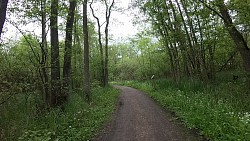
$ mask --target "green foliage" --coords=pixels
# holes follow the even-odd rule
[[[65,108],[65,111],[63,112],[58,109],[52,109],[49,113],[45,112],[39,112],[38,105],[35,105],[40,102],[35,102],[37,97],[34,93],[29,95],[25,98],[25,94],[20,94],[12,98],[8,103],[9,106],[5,105],[5,107],[0,107],[1,111],[1,116],[0,124],[3,131],[4,139],[7,140],[33,141],[56,140],[74,141],[79,140],[89,140],[95,135],[96,135],[105,122],[109,121],[111,117],[111,113],[114,111],[116,103],[116,99],[118,95],[118,91],[112,88],[96,88],[92,90],[93,95],[92,98],[92,102],[89,106],[81,96],[84,95],[79,91],[71,93],[70,99]]]
[[[34,92],[35,92],[40,88],[36,85],[40,83],[39,75],[38,77],[37,73],[38,61],[37,61],[35,56],[39,56],[38,54],[40,47],[39,49],[39,44],[37,40],[33,37],[31,35],[27,35],[26,37],[20,38],[20,40],[9,45],[4,45],[4,49],[1,53],[1,58],[0,65],[5,67],[0,68],[0,103],[5,101],[13,95],[15,95],[19,93],[27,93],[27,95],[29,95]],[[31,49],[32,47],[33,51]]]
[[[239,79],[237,82],[223,81],[215,84],[205,84],[199,81],[194,79],[188,80],[188,79],[184,80],[178,83],[174,82],[170,80],[162,80],[143,82],[129,81],[123,83],[143,90],[149,94],[152,98],[165,108],[174,111],[177,116],[188,128],[193,129],[197,129],[201,132],[199,133],[212,140],[219,141],[231,141],[240,140],[245,141],[250,139],[250,115],[248,111],[250,110],[249,103],[249,95],[247,95],[246,87],[241,84],[245,83]]]
[[[151,76],[154,75],[158,78],[159,78],[165,75],[165,72],[169,66],[167,65],[168,61],[168,59],[166,55],[166,53],[161,44],[159,40],[150,33],[149,32],[151,31],[146,30],[146,31],[138,33],[135,37],[130,39],[127,43],[120,43],[114,46],[110,49],[110,73],[112,77],[113,75],[114,80],[145,80],[150,79]]]

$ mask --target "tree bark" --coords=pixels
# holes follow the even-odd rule
[[[58,30],[58,0],[52,0],[51,3],[51,15],[50,19],[51,37],[51,95],[52,107],[56,107],[61,105],[62,104],[61,93],[60,73],[60,69],[59,54],[59,49]]]
[[[1,37],[2,31],[4,23],[5,23],[6,16],[6,12],[7,8],[8,0],[1,0],[0,3],[1,1],[0,5],[1,3],[0,8],[0,39]]]
[[[84,79],[85,81],[84,86],[84,90],[85,96],[88,102],[90,102],[90,95],[91,93],[90,88],[91,90],[90,85],[90,79],[89,62],[89,46],[88,31],[88,27],[87,22],[88,24],[87,17],[87,0],[84,0],[83,7],[83,26],[84,42]]]
[[[67,18],[66,27],[65,47],[64,61],[63,72],[63,86],[62,93],[63,91],[62,99],[62,103],[65,103],[67,100],[70,92],[71,76],[71,67],[72,49],[72,38],[73,30],[74,18],[75,14],[76,0],[69,0],[70,4]]]

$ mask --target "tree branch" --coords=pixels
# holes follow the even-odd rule
[[[16,25],[12,22],[7,19],[5,20],[8,22],[16,28],[23,36],[26,41],[29,45],[29,46],[31,49],[33,53],[33,55],[34,55],[36,60],[40,63],[39,54],[36,54],[33,47],[32,46],[30,42],[21,29]]]
[[[111,10],[114,4],[114,0],[112,2],[110,6],[108,7],[107,1],[105,0],[106,10],[106,19],[109,19],[111,14]]]
[[[225,64],[221,66],[218,72],[221,72],[223,69],[224,68],[228,65],[229,61],[234,58],[234,57],[237,53],[239,51],[234,51],[227,61],[224,63]]]
[[[90,8],[92,12],[93,17],[96,19],[98,26],[98,32],[99,36],[98,34],[100,40],[101,40],[102,36],[101,38],[101,27],[105,22],[101,25],[100,22],[99,18],[95,15],[94,10],[92,6],[93,2],[93,0],[92,0],[90,4]],[[100,45],[101,47],[101,43],[99,43]],[[99,42],[100,42],[101,41],[99,41]]]
[[[93,17],[97,20],[98,27],[100,27],[100,23],[99,18],[95,15],[94,10],[92,6],[93,2],[93,0],[92,0],[90,4],[90,8],[92,12]]]
[[[14,94],[10,94],[10,96],[6,99],[4,101],[0,102],[0,106],[1,105],[7,102]]]
[[[203,0],[197,0],[200,2],[206,7],[210,10],[212,11],[222,19],[224,20],[224,17],[217,11],[210,6]]]

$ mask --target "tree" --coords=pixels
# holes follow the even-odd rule
[[[76,0],[70,0],[70,7],[69,5],[67,20],[66,25],[66,29],[65,46],[64,60],[63,71],[63,97],[62,101],[64,104],[67,100],[69,95],[71,80],[71,67],[72,49],[72,37],[73,31],[74,19],[76,4],[77,3]]]
[[[103,23],[106,23],[105,28],[105,55],[103,55],[103,48],[101,32],[101,26],[99,18],[95,15],[94,10],[92,6],[93,2],[93,0],[92,0],[90,6],[92,13],[93,17],[96,19],[98,26],[98,32],[100,53],[100,59],[102,72],[101,77],[102,78],[101,82],[103,87],[109,86],[108,85],[108,74],[109,76],[108,69],[108,36],[108,32],[109,22],[111,14],[112,9],[114,5],[114,0],[112,0],[111,4],[109,5],[107,1],[108,0],[104,0],[105,6],[105,22]]]
[[[243,61],[243,65],[246,72],[247,78],[248,79],[247,82],[248,87],[250,90],[250,50],[248,46],[246,41],[243,36],[237,29],[234,24],[230,15],[229,14],[228,10],[224,2],[225,1],[219,0],[217,5],[219,9],[221,16],[224,22],[224,24],[230,35],[236,46],[235,46],[238,51],[239,51]]]
[[[46,107],[48,107],[51,103],[51,99],[49,87],[50,83],[49,81],[48,64],[48,52],[49,52],[47,44],[47,31],[48,19],[47,17],[49,9],[49,3],[45,0],[29,0],[25,1],[21,0],[22,1],[17,1],[13,2],[11,6],[15,6],[8,9],[15,12],[10,14],[13,14],[16,16],[20,17],[16,23],[10,20],[9,21],[12,25],[16,27],[23,36],[27,33],[21,29],[22,25],[25,25],[30,22],[35,23],[41,25],[41,36],[39,35],[35,35],[40,41],[40,52],[33,52],[37,62],[35,62],[41,66],[38,67],[38,71],[41,81],[42,88],[41,86],[40,89],[42,93],[43,101]],[[32,48],[34,47],[30,46],[31,50],[33,50]],[[23,6],[18,6],[21,5]],[[30,33],[33,34],[35,33]]]
[[[105,81],[105,76],[104,63],[103,48],[102,41],[101,26],[99,18],[96,16],[94,10],[92,6],[93,2],[93,0],[92,0],[90,4],[90,6],[92,13],[93,17],[96,19],[98,28],[98,41],[99,45],[100,57],[101,73],[101,78],[100,82],[101,80],[101,84],[104,88],[105,85],[104,83]]]
[[[226,29],[231,37],[235,44],[235,47],[239,52],[243,61],[243,65],[247,76],[247,85],[250,90],[250,50],[245,39],[244,38],[241,32],[238,30],[233,22],[232,18],[229,13],[229,11],[223,0],[215,0],[217,8],[218,6],[219,12],[215,11],[217,10],[215,9],[210,6],[205,2],[202,0],[198,0],[201,2],[208,8],[218,15],[223,21],[226,28]]]
[[[83,26],[84,42],[84,90],[87,101],[90,102],[90,79],[89,62],[89,43],[88,32],[88,28],[87,11],[87,0],[84,0],[83,7]]]
[[[105,76],[104,82],[104,86],[108,86],[109,75],[108,70],[108,59],[109,61],[108,56],[109,56],[108,53],[108,39],[109,41],[108,36],[109,34],[108,33],[109,29],[108,31],[110,17],[111,15],[111,10],[114,4],[114,0],[112,0],[112,2],[110,6],[108,5],[107,0],[105,0],[106,12],[105,17],[106,15],[106,19],[105,34],[105,58],[104,71],[105,73],[104,78]]]
[[[1,0],[0,3],[0,37],[1,39],[1,35],[3,27],[6,17],[6,12],[7,8],[8,0]]]
[[[49,80],[47,71],[46,67],[47,63],[48,52],[46,36],[46,19],[47,21],[46,14],[46,0],[41,0],[41,13],[42,18],[41,22],[42,26],[42,42],[40,46],[41,47],[42,57],[40,64],[41,64],[42,77],[43,87],[43,93],[44,101],[47,107],[49,107],[51,103],[49,89]]]
[[[61,106],[63,103],[63,97],[61,96],[61,92],[60,73],[60,69],[59,52],[59,48],[58,29],[58,0],[52,0],[51,3],[51,15],[50,20],[51,38],[51,98],[52,106],[54,107]]]

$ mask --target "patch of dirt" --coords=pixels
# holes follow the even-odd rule
[[[143,92],[130,87],[122,86],[113,86],[116,88],[121,90],[121,94],[119,98],[118,107],[115,114],[112,122],[107,125],[102,133],[98,137],[93,140],[96,141],[205,141],[202,137],[194,133],[190,130],[184,127],[180,122],[175,120],[175,117],[171,113],[164,110]]]

